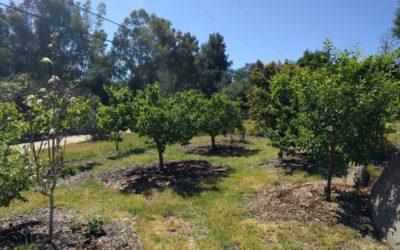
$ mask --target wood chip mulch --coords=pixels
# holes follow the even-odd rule
[[[83,233],[87,225],[80,215],[69,209],[61,208],[55,209],[54,224],[54,238],[52,244],[46,244],[48,228],[48,209],[43,209],[35,211],[31,213],[13,215],[5,218],[0,218],[0,249],[14,249],[17,245],[34,244],[42,249],[135,249],[143,249],[142,245],[137,234],[132,230],[132,226],[124,222],[113,222],[105,224],[103,227],[105,235],[98,238],[86,238]],[[72,231],[71,226],[74,222],[80,224],[80,230]]]
[[[330,226],[339,224],[351,227],[357,230],[363,235],[375,235],[368,210],[368,200],[369,194],[367,190],[360,190],[340,184],[333,184],[332,198],[333,202],[325,202],[324,195],[325,183],[320,182],[318,183],[308,183],[295,185],[283,184],[277,187],[266,189],[257,195],[248,205],[249,210],[253,213],[256,218],[264,222],[299,221],[305,224],[312,222],[319,222]]]

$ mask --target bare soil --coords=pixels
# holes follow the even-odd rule
[[[69,179],[64,181],[64,184],[76,185],[87,180],[94,180],[102,184],[106,187],[116,189],[125,193],[135,193],[150,194],[152,189],[162,190],[166,188],[171,188],[183,196],[189,196],[197,194],[206,189],[212,189],[217,188],[211,184],[215,184],[220,178],[226,177],[230,170],[219,166],[215,166],[208,162],[203,160],[184,160],[182,161],[168,161],[164,163],[164,170],[160,169],[158,163],[142,164],[134,164],[126,167],[95,173],[85,173],[74,176]],[[212,185],[203,186],[204,183]]]
[[[197,154],[207,156],[214,155],[224,157],[230,157],[234,156],[238,157],[245,156],[249,156],[257,153],[257,150],[251,150],[236,142],[225,141],[221,141],[217,144],[215,149],[212,148],[211,144],[199,145],[189,145],[182,147],[182,151],[186,153]]]
[[[368,201],[369,193],[367,189],[360,190],[340,184],[334,184],[332,196],[333,202],[326,202],[324,199],[324,193],[325,183],[310,183],[295,185],[282,185],[262,191],[257,197],[248,204],[250,211],[254,214],[256,218],[264,222],[294,221],[299,221],[305,224],[315,221],[331,226],[341,224],[356,229],[363,235],[375,235],[368,210]]]
[[[47,236],[48,209],[42,209],[31,213],[14,215],[9,217],[0,219],[0,249],[14,249],[16,246],[24,244],[34,244],[40,246],[40,249],[141,249],[143,248],[136,233],[132,230],[131,226],[123,222],[112,222],[104,225],[105,235],[98,238],[85,238],[83,232],[87,225],[79,215],[71,210],[62,208],[55,209],[54,226],[54,237],[52,245],[46,244]],[[71,226],[73,223],[80,224],[80,230],[72,231]]]

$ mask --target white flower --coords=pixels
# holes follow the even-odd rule
[[[60,80],[60,78],[58,76],[54,75],[49,79],[48,84],[55,84],[59,82]]]
[[[42,99],[38,99],[37,101],[37,105],[42,105],[43,101]]]
[[[54,128],[51,128],[49,134],[50,135],[54,135],[56,131]]]
[[[44,88],[40,88],[39,92],[42,93],[46,92],[46,89]]]
[[[54,65],[53,64],[53,63],[49,58],[45,57],[43,58],[42,58],[40,62],[42,63],[46,63]]]

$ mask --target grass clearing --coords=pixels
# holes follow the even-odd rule
[[[292,175],[284,175],[282,170],[260,167],[268,158],[276,156],[277,150],[269,146],[267,139],[259,137],[250,137],[245,147],[258,151],[254,154],[237,157],[205,156],[183,153],[180,145],[168,146],[165,155],[165,160],[188,159],[207,160],[213,164],[232,168],[230,175],[215,184],[203,182],[204,191],[193,196],[184,197],[169,189],[162,191],[152,190],[151,195],[133,194],[123,194],[115,190],[106,188],[95,182],[89,181],[79,186],[60,186],[56,192],[56,206],[70,208],[89,218],[100,216],[108,220],[123,220],[131,225],[137,230],[146,249],[336,249],[341,247],[348,249],[386,249],[385,245],[367,237],[361,237],[352,229],[341,227],[328,227],[315,223],[305,226],[295,222],[274,223],[264,224],[256,221],[249,213],[246,206],[248,201],[264,188],[275,186],[285,183],[301,183],[318,180],[322,177],[313,176],[303,172],[296,172]],[[67,161],[92,160],[103,164],[90,171],[101,171],[120,167],[133,163],[153,162],[158,160],[156,149],[144,139],[134,134],[125,134],[120,149],[143,148],[143,153],[133,153],[117,160],[108,160],[106,155],[114,150],[114,143],[105,141],[87,142],[68,145]],[[23,212],[27,212],[47,206],[47,198],[37,193],[25,192],[25,196],[30,202],[14,202],[9,208],[0,208],[0,217]],[[207,136],[199,136],[191,140],[193,144],[209,144],[211,139]],[[216,141],[230,138],[219,137]]]

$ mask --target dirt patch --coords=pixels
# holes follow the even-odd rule
[[[55,210],[54,225],[54,237],[52,245],[46,244],[47,234],[48,209],[43,209],[27,214],[20,214],[0,219],[0,248],[5,249],[13,249],[17,246],[23,244],[34,244],[42,247],[40,249],[143,249],[138,237],[131,228],[131,226],[123,222],[113,222],[103,225],[105,235],[98,238],[93,238],[89,239],[84,236],[83,231],[87,226],[85,221],[79,215],[68,209],[58,208]],[[79,229],[72,231],[71,224],[81,225]]]
[[[229,157],[236,156],[234,157],[250,156],[255,154],[259,151],[257,150],[252,150],[245,147],[238,143],[234,142],[224,141],[222,141],[217,144],[215,149],[212,149],[211,145],[205,144],[207,145],[189,145],[182,147],[182,151],[186,153],[196,154],[208,156],[212,156],[212,155],[224,157]]]
[[[148,194],[153,189],[162,190],[166,188],[171,188],[183,196],[191,196],[206,190],[213,190],[217,188],[211,184],[216,183],[220,178],[225,177],[229,174],[230,170],[222,167],[215,166],[206,161],[200,160],[187,160],[183,161],[166,161],[164,170],[160,170],[158,163],[142,164],[135,164],[127,167],[95,173],[78,175],[70,178],[63,183],[75,185],[87,180],[95,180],[107,187],[116,189],[126,193],[137,193]],[[208,185],[200,185],[202,184],[210,184]]]
[[[298,185],[283,185],[262,191],[248,206],[252,213],[260,220],[265,222],[278,221],[287,221],[296,220],[305,223],[309,223],[315,221],[331,226],[341,224],[356,229],[363,235],[375,235],[373,229],[372,223],[368,211],[368,200],[369,194],[367,190],[359,190],[340,184],[334,184],[333,189],[332,198],[334,202],[326,202],[324,199],[324,183],[307,183]]]

